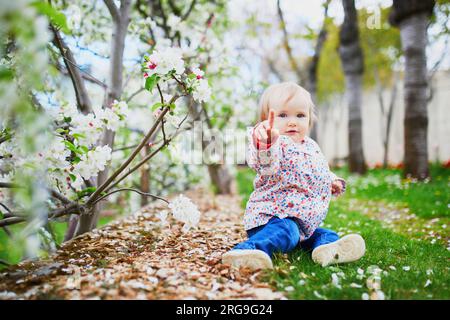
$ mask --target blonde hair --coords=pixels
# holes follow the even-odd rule
[[[305,103],[309,110],[309,131],[312,127],[317,118],[315,110],[315,106],[312,100],[309,92],[299,85],[293,82],[284,82],[272,85],[267,88],[263,93],[259,103],[259,115],[258,117],[260,121],[268,120],[269,110],[275,105],[284,105],[294,97],[298,95],[303,102]]]

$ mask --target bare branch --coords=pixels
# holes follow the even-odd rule
[[[4,227],[10,225],[15,224],[26,221],[26,219],[25,218],[17,217],[7,217],[9,218],[5,218],[1,220],[0,221],[0,227]]]
[[[164,104],[164,100],[162,92],[160,87],[158,83],[156,85],[160,96],[160,100],[161,104],[165,105]]]
[[[114,21],[119,22],[121,17],[120,18],[120,14],[119,10],[116,5],[115,5],[113,0],[104,0],[104,2],[108,9]]]
[[[64,204],[68,204],[72,203],[72,201],[68,199],[58,192],[54,190],[50,190],[51,196],[59,200]]]
[[[0,206],[1,206],[10,214],[12,214],[12,212],[5,204],[1,203],[0,202]]]
[[[177,136],[182,123],[186,120],[187,116],[187,114],[184,119],[180,122],[179,127],[177,128],[175,133],[167,139],[163,139],[163,143],[154,151],[146,156],[139,162],[133,167],[129,169],[128,170],[124,175],[119,178],[116,182],[106,189],[106,193],[107,192],[116,186],[122,181],[129,175],[134,172],[145,163],[154,156],[162,149],[170,143],[173,139],[173,138]],[[170,104],[175,97],[174,96],[169,103]],[[167,110],[167,108],[164,109]]]
[[[107,180],[101,185],[97,188],[95,192],[91,195],[86,204],[92,204],[97,198],[111,183],[122,171],[124,171],[134,158],[138,155],[140,151],[145,145],[154,132],[164,116],[169,111],[169,107],[165,107],[147,134],[130,156]]]
[[[54,35],[53,42],[59,50],[70,76],[75,92],[78,107],[81,112],[85,114],[90,113],[92,110],[91,102],[88,94],[82,77],[79,71],[75,66],[77,65],[75,61],[74,57],[69,47],[65,43],[61,37],[59,32],[54,26],[50,24],[50,27]]]
[[[280,20],[280,24],[283,34],[283,45],[287,54],[288,58],[288,59],[293,70],[297,75],[298,79],[299,82],[303,83],[303,77],[300,69],[292,53],[292,51],[291,47],[289,43],[289,37],[287,31],[283,13],[282,8],[281,10],[280,0],[277,0],[277,5],[278,15]]]
[[[81,77],[85,80],[98,85],[105,89],[107,89],[108,86],[106,84],[90,74],[81,69],[78,65],[75,65],[73,66],[81,70]],[[61,73],[65,75],[70,76],[70,74],[68,70],[60,65],[58,62],[56,65],[56,67]],[[71,63],[69,60],[68,63]],[[64,56],[63,59],[65,59]]]
[[[94,204],[103,200],[109,196],[115,193],[123,191],[130,191],[135,192],[141,195],[147,196],[159,199],[169,204],[169,202],[165,199],[154,195],[149,193],[141,192],[140,190],[129,188],[122,188],[113,191],[103,196],[94,202]]]
[[[18,188],[20,187],[16,184],[5,182],[0,182],[0,188]]]
[[[192,1],[188,10],[182,17],[181,20],[183,21],[187,19],[192,11],[195,5],[197,0],[192,0]]]
[[[128,97],[125,101],[128,103],[136,96],[140,93],[144,91],[146,89],[142,87],[140,88]]]

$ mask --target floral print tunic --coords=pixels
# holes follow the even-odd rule
[[[252,137],[255,127],[250,127],[247,131],[248,145],[246,157],[248,165],[257,172],[254,182],[254,189],[246,206],[244,217],[244,228],[248,230],[266,224],[274,216],[281,218],[291,217],[295,218],[300,230],[301,241],[308,239],[319,225],[325,219],[331,197],[331,184],[337,177],[330,170],[327,162],[319,147],[315,141],[307,137],[300,143],[296,143],[288,136],[282,135],[266,150],[259,150],[255,148]]]

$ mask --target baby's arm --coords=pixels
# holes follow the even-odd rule
[[[336,196],[340,196],[341,195],[345,192],[346,188],[346,181],[342,178],[338,177],[337,175],[330,171],[330,173],[332,181],[332,195]]]

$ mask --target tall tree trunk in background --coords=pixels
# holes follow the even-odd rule
[[[317,78],[319,62],[322,49],[327,37],[326,22],[328,15],[328,10],[329,4],[331,0],[327,0],[324,5],[324,21],[321,29],[318,36],[317,41],[315,48],[314,54],[308,68],[308,89],[311,95],[312,100],[316,107],[316,111],[318,115],[317,92]],[[317,124],[313,126],[313,127],[310,133],[311,138],[317,142],[318,142],[318,135]]]
[[[389,20],[392,25],[399,27],[405,60],[404,89],[404,101],[405,107],[404,130],[405,149],[404,162],[404,175],[420,179],[424,179],[429,176],[427,132],[428,126],[427,97],[427,63],[425,50],[427,43],[427,27],[429,22],[429,18],[433,10],[435,4],[435,0],[412,0],[408,1],[394,0],[392,10],[390,14]]]
[[[221,194],[229,194],[233,191],[231,189],[232,177],[229,172],[225,165],[221,164],[206,164],[208,169],[209,176],[216,193]],[[205,121],[210,131],[213,127],[208,117],[207,111],[199,103],[193,102],[195,103],[189,103],[189,111],[194,121],[201,119],[202,112],[205,116]],[[208,147],[209,143],[204,140],[204,134],[202,131],[202,152]]]
[[[345,75],[346,89],[346,95],[348,100],[349,116],[348,122],[349,140],[349,168],[350,172],[364,174],[367,169],[364,157],[363,149],[362,132],[361,102],[362,90],[362,79],[364,67],[363,56],[359,41],[359,36],[357,14],[354,0],[342,0],[345,16],[340,32],[340,44],[339,51]]]
[[[115,99],[119,100],[121,98],[123,86],[123,59],[125,40],[130,19],[130,14],[131,0],[121,0],[119,9],[115,4],[113,0],[103,0],[111,15],[113,23],[113,32],[111,42],[110,69],[108,89],[103,105],[104,108],[110,108],[112,103]],[[76,233],[78,235],[89,231],[96,227],[101,207],[100,203],[95,206],[93,213],[82,215],[80,218]],[[109,145],[112,149],[114,141],[114,133],[106,129],[99,145]],[[100,186],[108,177],[108,169],[106,169],[98,174],[97,185]]]

